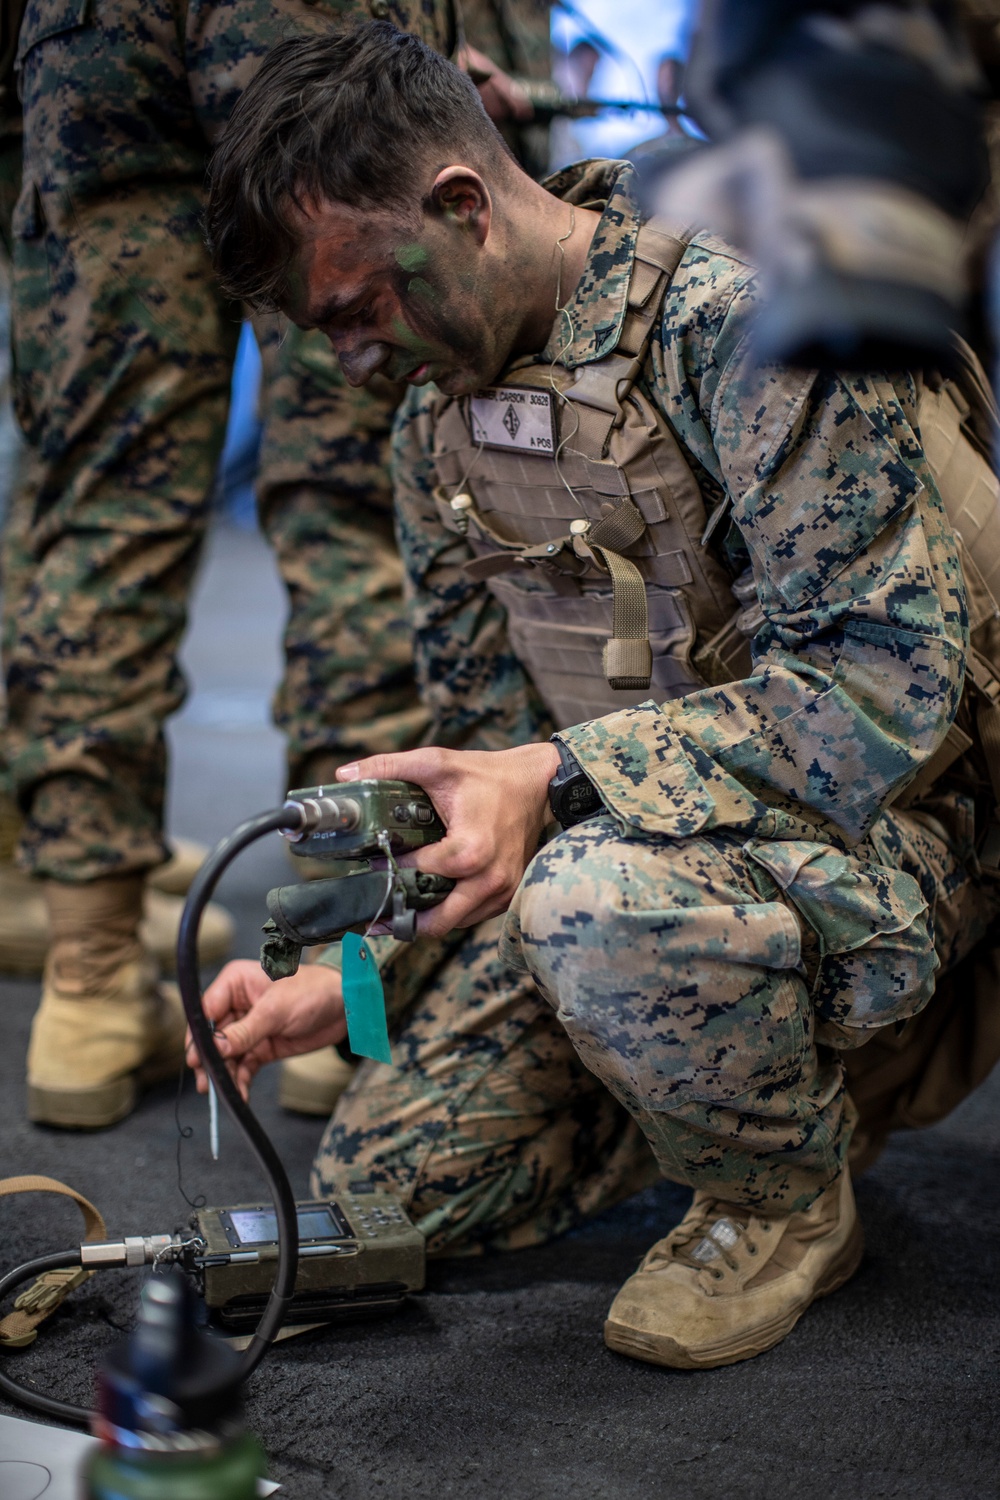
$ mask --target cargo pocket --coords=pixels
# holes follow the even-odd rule
[[[745,852],[772,877],[817,936],[819,961],[811,998],[817,1021],[816,1040],[845,1050],[863,1045],[873,1031],[905,1021],[920,1011],[932,996],[937,962],[927,917],[928,907],[917,882],[907,873],[845,855],[831,846],[802,841],[750,841]]]

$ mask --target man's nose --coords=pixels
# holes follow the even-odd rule
[[[348,347],[334,343],[334,348],[346,379],[351,386],[363,386],[386,364],[391,352],[388,345],[377,341],[368,341],[358,346]]]

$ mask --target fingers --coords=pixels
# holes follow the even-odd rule
[[[458,753],[435,747],[426,747],[411,751],[374,756],[340,767],[336,773],[337,780],[343,782],[364,779],[406,780],[414,782],[430,792],[454,774],[453,763]]]
[[[284,1019],[283,1014],[275,1014],[274,1007],[263,1002],[240,1018],[231,1020],[222,1032],[216,1034],[215,1043],[224,1058],[241,1058],[272,1035],[281,1025]]]
[[[438,905],[417,915],[417,929],[419,933],[434,937],[442,937],[455,928],[469,928],[506,910],[510,904],[519,883],[519,873],[513,873],[502,880],[493,868],[476,878],[464,881]]]
[[[272,983],[255,960],[236,960],[227,963],[205,991],[203,998],[203,1008],[207,1017],[217,1025],[223,1022],[230,1013],[239,1014],[247,1010]]]
[[[520,122],[526,122],[534,117],[534,108],[526,91],[521,84],[498,68],[481,88],[484,104],[491,118],[500,122],[510,118]]]
[[[472,78],[480,92],[484,106],[490,118],[499,123],[511,118],[521,121],[530,120],[534,114],[534,109],[524,88],[482,53],[467,44],[459,52],[458,64]]]

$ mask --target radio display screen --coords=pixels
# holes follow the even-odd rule
[[[351,1237],[351,1229],[335,1204],[298,1207],[297,1216],[299,1238],[303,1243]],[[277,1242],[277,1222],[275,1210],[266,1208],[231,1210],[225,1215],[239,1244],[246,1246]]]

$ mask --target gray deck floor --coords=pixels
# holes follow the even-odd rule
[[[539,1251],[433,1268],[428,1292],[392,1320],[309,1336],[272,1353],[252,1381],[247,1413],[290,1500],[360,1500],[361,1496],[620,1500],[872,1500],[887,1497],[969,1500],[1000,1494],[1000,1425],[997,1407],[1000,1085],[996,1076],[941,1128],[894,1142],[858,1190],[869,1250],[856,1281],[814,1308],[781,1347],[756,1360],[716,1372],[681,1375],[627,1361],[604,1350],[600,1328],[609,1301],[646,1248],[682,1214],[686,1196],[665,1184],[579,1232]],[[211,841],[282,792],[281,740],[267,724],[267,698],[278,671],[282,595],[264,544],[248,533],[218,528],[202,578],[186,657],[196,690],[174,727],[170,822],[175,831]],[[89,1137],[36,1129],[23,1122],[23,1058],[37,985],[0,981],[6,1040],[0,1059],[0,1167],[3,1173],[42,1172],[68,1181],[93,1199],[117,1233],[155,1232],[180,1226],[188,1213],[177,1186],[173,1090],[158,1090],[119,1128]],[[7,1360],[42,1389],[89,1401],[94,1359],[132,1315],[137,1276],[115,1272],[91,1281],[46,1328],[35,1347]],[[258,1195],[254,1165],[224,1122],[222,1161],[208,1158],[204,1104],[187,1092],[180,1113],[197,1131],[182,1152],[185,1189],[225,1203]],[[78,1240],[76,1210],[53,1199],[0,1200],[0,1267]],[[288,872],[277,838],[245,857],[227,879],[224,895],[240,920],[240,952],[254,954],[264,891]],[[301,1193],[321,1125],[279,1111],[273,1077],[263,1077],[253,1101]]]

